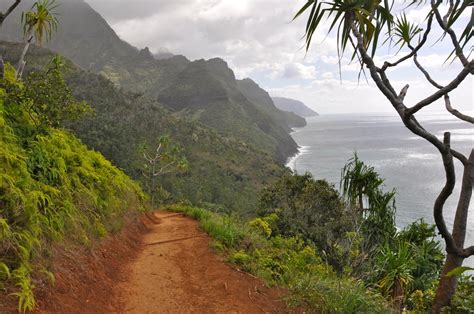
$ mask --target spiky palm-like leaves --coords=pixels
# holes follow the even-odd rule
[[[350,36],[351,30],[348,20],[349,16],[354,20],[360,32],[364,34],[364,44],[366,49],[371,51],[372,56],[375,55],[379,39],[385,30],[390,32],[392,27],[393,17],[390,12],[393,2],[386,0],[382,1],[378,0],[340,0],[328,1],[308,0],[305,4],[297,13],[294,18],[297,18],[310,9],[310,12],[306,26],[305,36],[306,40],[306,49],[309,49],[314,33],[319,28],[324,24],[326,19],[329,20],[330,25],[328,33],[336,29],[338,54],[341,57],[351,40]],[[355,58],[355,53],[352,58]]]
[[[375,200],[376,194],[383,183],[383,181],[373,167],[367,165],[359,159],[357,153],[355,153],[353,159],[352,157],[342,170],[340,186],[342,193],[348,203],[353,207],[357,207],[362,211],[364,208],[364,197],[367,203],[367,207],[371,206],[371,200]]]
[[[31,10],[23,13],[21,18],[23,26],[23,30],[26,43],[18,63],[17,72],[17,77],[19,80],[22,76],[26,62],[24,61],[26,54],[33,39],[41,46],[44,40],[49,41],[53,33],[57,30],[58,22],[54,11],[58,6],[55,0],[39,0],[33,4]]]

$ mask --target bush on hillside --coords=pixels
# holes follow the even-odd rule
[[[38,104],[28,92],[33,86],[14,80],[14,69],[7,67],[4,80],[0,81],[0,285],[14,284],[19,289],[14,293],[18,298],[20,311],[30,310],[35,306],[33,277],[41,272],[48,271],[35,262],[49,249],[52,242],[60,240],[67,236],[88,245],[94,238],[102,237],[108,232],[117,231],[125,213],[131,209],[138,210],[142,209],[143,194],[139,186],[97,152],[89,150],[77,139],[67,131],[50,127],[54,122],[39,128],[35,122],[42,120],[43,114],[50,119],[56,116],[48,116],[49,108],[30,110]],[[45,101],[42,106],[49,106]],[[53,99],[52,103],[61,100]]]

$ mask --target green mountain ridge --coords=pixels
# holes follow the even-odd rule
[[[108,80],[102,76],[89,71],[84,70],[67,61],[66,79],[76,98],[87,101],[95,110],[95,115],[68,125],[86,145],[98,151],[133,177],[142,181],[143,185],[147,187],[147,181],[142,172],[143,159],[138,146],[145,144],[150,147],[156,147],[158,138],[163,135],[169,135],[171,140],[182,147],[190,165],[188,172],[176,175],[171,175],[160,178],[160,182],[173,201],[189,200],[197,204],[211,203],[224,205],[230,210],[245,214],[254,209],[257,197],[256,192],[286,171],[283,166],[276,163],[271,156],[232,137],[226,137],[196,121],[169,110],[149,97],[121,92]],[[33,46],[27,57],[29,71],[38,70],[48,63],[53,55],[49,50]],[[0,42],[0,48],[4,53],[4,59],[15,64],[23,44]]]
[[[109,79],[118,87],[130,92],[156,98],[174,111],[182,111],[181,115],[195,119],[215,129],[225,136],[233,137],[247,144],[252,145],[270,154],[282,164],[297,151],[297,145],[288,133],[291,126],[302,126],[304,122],[293,115],[277,111],[272,105],[270,110],[265,99],[250,96],[241,90],[243,84],[237,82],[232,71],[223,60],[216,58],[206,61],[202,60],[190,61],[182,56],[172,56],[168,58],[157,60],[147,48],[140,50],[121,40],[103,18],[82,0],[61,0],[57,9],[60,27],[47,47],[67,57],[83,68],[103,75]],[[14,15],[5,22],[0,35],[0,39],[11,41],[21,41],[20,13],[31,6],[32,0],[28,0],[21,3]]]

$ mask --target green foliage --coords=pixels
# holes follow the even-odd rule
[[[34,120],[36,124],[42,127],[58,127],[63,126],[65,122],[75,121],[81,118],[86,114],[92,112],[92,108],[83,101],[81,102],[76,101],[63,78],[62,69],[64,64],[60,57],[56,55],[52,61],[44,70],[30,73],[25,81],[25,97],[30,100],[27,109],[30,115]]]
[[[474,277],[471,275],[466,275],[460,277],[456,291],[452,299],[450,306],[443,309],[442,313],[471,313],[474,309]]]
[[[102,76],[81,70],[69,61],[65,60],[64,72],[67,84],[77,99],[88,103],[94,108],[94,113],[72,123],[65,123],[87,146],[97,150],[132,177],[142,182],[144,186],[149,184],[149,179],[143,176],[143,156],[140,150],[143,145],[156,149],[157,139],[166,134],[174,144],[181,147],[185,153],[189,166],[186,172],[175,172],[159,178],[157,186],[161,187],[157,197],[160,202],[180,202],[186,200],[198,205],[217,204],[227,211],[249,216],[253,213],[257,202],[257,193],[266,185],[273,182],[282,174],[288,171],[283,165],[276,163],[269,153],[265,153],[235,136],[225,136],[210,128],[181,114],[171,112],[155,101],[136,94],[128,94],[116,88],[112,83]],[[34,46],[29,50],[27,70],[39,71],[49,63],[52,55],[49,51]],[[16,62],[22,47],[14,44],[0,43],[4,59]],[[160,73],[160,82],[164,84],[162,75],[181,67],[176,57],[168,62],[174,66]],[[71,4],[63,2],[62,7]],[[141,80],[140,84],[149,84]]]
[[[383,297],[375,291],[366,287],[363,282],[350,277],[337,275],[331,267],[322,260],[314,246],[307,244],[297,237],[283,237],[279,235],[268,237],[267,234],[262,234],[261,225],[272,225],[276,215],[252,220],[252,223],[240,224],[235,220],[220,216],[207,210],[186,205],[174,205],[169,207],[170,210],[181,212],[200,220],[202,228],[208,232],[217,242],[214,246],[222,249],[228,253],[229,261],[237,264],[243,269],[263,278],[270,284],[274,284],[288,288],[290,294],[287,300],[290,305],[304,307],[308,312],[325,313],[355,313],[359,312],[382,313],[390,312],[385,305]]]
[[[34,36],[38,44],[41,45],[44,39],[49,40],[51,39],[52,33],[56,31],[58,26],[58,21],[55,16],[54,11],[58,6],[55,0],[39,0],[33,4],[32,8],[28,11],[23,13],[21,18],[23,26],[24,35],[25,37]]]
[[[360,227],[364,239],[362,245],[364,253],[369,254],[392,239],[395,235],[396,230],[395,223],[395,190],[388,192],[383,192],[383,180],[373,167],[367,165],[362,161],[358,157],[356,152],[354,155],[342,169],[340,187],[347,204],[351,208],[357,212],[353,217]]]
[[[342,246],[346,232],[354,230],[354,225],[337,191],[330,184],[323,180],[314,180],[308,172],[304,175],[284,175],[274,184],[264,189],[260,195],[259,210],[260,215],[277,214],[278,218],[273,231],[273,235],[298,236],[307,241],[315,244],[317,248],[325,253],[329,262],[340,271],[344,268],[341,252],[337,248]]]
[[[342,0],[326,1],[308,0],[295,16],[295,19],[306,11],[310,9],[310,13],[307,21],[305,37],[306,37],[306,48],[309,49],[314,32],[323,25],[330,25],[328,32],[335,30],[337,31],[337,45],[340,58],[350,43],[350,38],[351,26],[349,22],[349,18],[353,20],[355,26],[360,32],[364,34],[364,46],[367,50],[371,49],[374,56],[379,43],[379,38],[385,29],[390,33],[393,22],[393,16],[389,13],[393,2],[388,0],[380,1],[354,0]],[[327,23],[324,18],[328,19]]]
[[[139,210],[144,196],[138,185],[116,168],[100,154],[90,150],[67,131],[46,126],[40,129],[35,126],[35,120],[29,112],[29,107],[33,101],[25,90],[31,88],[27,83],[17,82],[14,77],[14,69],[7,65],[5,79],[0,82],[0,267],[0,278],[3,282],[15,284],[18,289],[13,294],[18,297],[19,311],[31,310],[35,305],[32,281],[32,276],[45,269],[35,262],[52,243],[65,237],[85,243],[104,235],[113,229],[113,225],[122,219],[124,214],[131,209]],[[54,103],[58,99],[50,99]]]
[[[274,213],[268,216],[264,217],[258,217],[254,219],[249,221],[248,224],[252,229],[264,236],[268,238],[272,235],[272,227],[270,226],[274,226],[278,220],[278,216]]]
[[[309,307],[314,313],[390,313],[390,310],[385,306],[383,297],[376,293],[367,289],[365,285],[362,281],[351,278],[336,279],[331,276],[319,276],[317,277],[312,274],[308,274],[300,279],[293,288],[294,293],[298,301],[292,303],[295,305]]]
[[[394,299],[402,298],[407,286],[413,281],[413,278],[411,272],[414,267],[414,261],[412,258],[412,249],[409,243],[403,242],[399,242],[394,250],[387,244],[381,248],[376,258],[377,273],[379,274],[378,285],[385,295],[390,296]]]
[[[373,167],[367,165],[357,157],[357,153],[354,153],[354,157],[352,157],[342,169],[341,176],[340,186],[342,193],[349,205],[362,211],[366,203],[370,208],[371,202],[375,197],[375,195],[382,185],[383,181]]]

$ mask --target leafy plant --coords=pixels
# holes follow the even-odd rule
[[[26,63],[24,60],[30,45],[34,38],[39,45],[42,45],[44,39],[50,40],[53,33],[57,30],[58,22],[54,11],[57,7],[55,0],[37,0],[33,5],[29,11],[22,13],[21,20],[23,26],[23,30],[26,43],[18,63],[16,79],[21,79]]]
[[[13,67],[7,65],[4,79],[0,81],[0,258],[0,279],[3,284],[13,283],[17,288],[13,295],[17,296],[20,312],[32,310],[35,304],[33,278],[39,274],[45,272],[44,267],[36,262],[48,246],[67,237],[78,242],[89,242],[114,230],[115,224],[123,219],[124,214],[131,210],[141,210],[144,195],[139,186],[97,152],[91,151],[69,132],[46,125],[40,129],[35,126],[35,120],[29,110],[33,101],[24,90],[31,88],[27,82],[20,82],[15,79]],[[51,97],[51,103],[58,101],[54,92]]]
[[[450,271],[462,265],[465,258],[474,255],[474,245],[464,247],[464,240],[473,182],[471,175],[474,161],[474,151],[469,155],[461,153],[451,146],[451,134],[447,129],[442,140],[425,128],[415,116],[419,111],[434,104],[438,100],[444,99],[446,111],[462,122],[474,124],[474,117],[452,108],[449,94],[458,88],[460,84],[473,74],[474,60],[470,59],[470,53],[463,51],[473,39],[472,18],[466,22],[460,18],[464,12],[468,14],[473,4],[472,1],[445,1],[441,0],[423,1],[408,1],[408,5],[403,8],[398,17],[390,12],[395,1],[383,0],[338,0],[328,1],[308,0],[296,14],[295,18],[301,16],[303,12],[310,11],[306,25],[306,46],[308,50],[314,34],[324,24],[330,25],[328,33],[335,32],[337,42],[337,51],[340,57],[349,49],[352,53],[352,59],[357,61],[360,65],[361,72],[367,70],[377,87],[399,116],[404,125],[413,133],[432,144],[438,151],[443,160],[445,182],[433,206],[434,218],[438,230],[445,242],[447,256],[445,265],[432,306],[432,312],[437,313],[450,303],[456,288],[457,279],[445,275]],[[441,86],[418,59],[418,54],[422,48],[426,47],[428,40],[433,34],[430,30],[437,26],[443,35],[435,41],[435,45],[447,38],[452,49],[446,60],[458,61],[461,68],[452,80]],[[406,97],[410,86],[406,84],[400,91],[396,90],[386,70],[395,68],[408,60],[414,61],[413,70],[421,72],[428,83],[435,88],[434,92],[411,105]],[[459,199],[452,232],[446,225],[443,215],[443,209],[447,200],[452,194],[456,184],[456,170],[454,166],[454,159],[460,161],[464,168],[461,192]],[[408,50],[395,61],[386,60],[378,66],[376,58],[377,48],[388,42],[400,47],[399,54],[405,46]],[[408,21],[405,13],[411,5],[423,6],[428,5],[429,9],[425,20],[418,25]],[[456,23],[463,29],[462,35],[457,34],[454,27]]]

